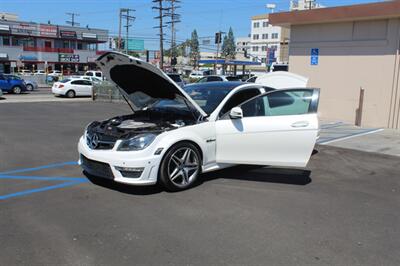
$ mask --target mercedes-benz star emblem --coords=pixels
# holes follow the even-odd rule
[[[89,139],[88,143],[89,147],[93,149],[97,148],[97,147],[99,143],[99,138],[97,134],[93,134]]]

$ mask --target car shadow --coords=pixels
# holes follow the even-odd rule
[[[207,182],[218,179],[228,179],[258,182],[274,183],[296,185],[304,186],[312,182],[311,176],[311,171],[304,169],[275,168],[269,167],[249,165],[240,165],[213,172],[203,174],[200,182]]]
[[[115,181],[91,175],[83,170],[83,173],[88,179],[92,184],[96,185],[113,190],[121,192],[126,194],[139,195],[147,195],[156,194],[162,192],[163,192],[163,190],[160,186],[156,185],[150,186],[136,186],[128,185],[116,182]]]

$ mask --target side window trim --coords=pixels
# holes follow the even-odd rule
[[[318,109],[319,98],[320,94],[320,90],[319,88],[308,87],[304,88],[296,88],[282,89],[269,91],[264,93],[260,95],[258,95],[240,104],[239,107],[243,107],[241,106],[259,97],[263,97],[268,95],[272,93],[279,92],[288,92],[302,90],[313,90],[312,99],[310,104],[309,109],[307,114],[310,114],[317,113]]]

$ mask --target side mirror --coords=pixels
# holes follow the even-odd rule
[[[233,108],[232,108],[229,115],[231,119],[238,119],[243,118],[243,112],[241,108],[239,107],[235,107]]]

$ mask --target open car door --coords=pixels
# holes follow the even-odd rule
[[[303,167],[307,164],[312,153],[318,135],[318,121],[317,110],[319,98],[319,89],[307,88],[275,90],[255,97],[236,107],[229,113],[216,122],[217,146],[216,157],[217,163],[249,164]]]
[[[284,71],[279,71],[275,72],[271,72],[260,75],[259,75],[255,81],[256,84],[260,84],[264,86],[276,89],[293,88],[304,88],[306,87],[308,82],[308,78],[292,73]]]

